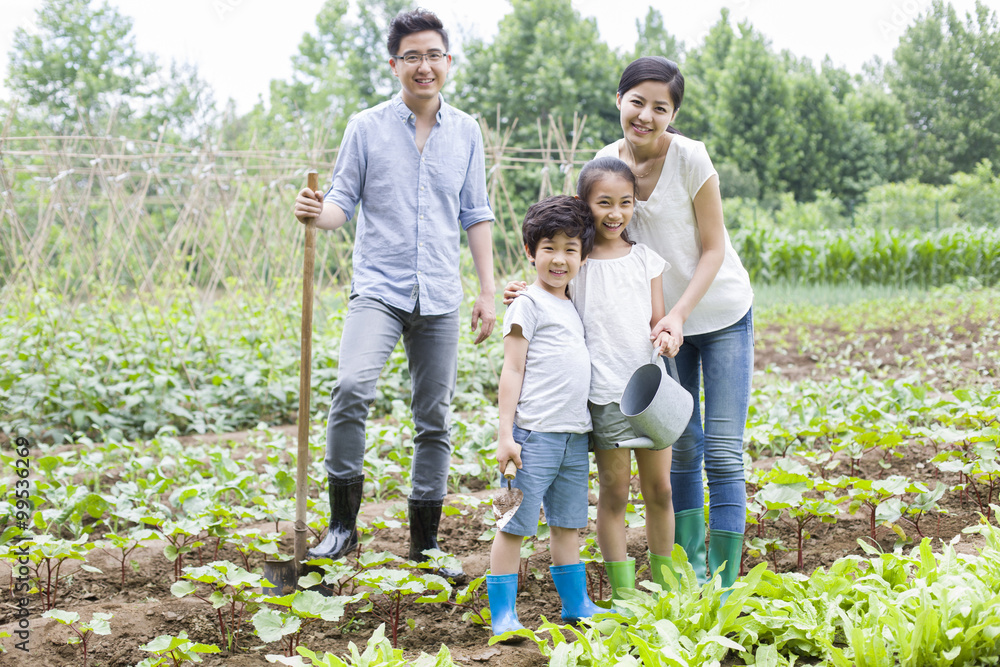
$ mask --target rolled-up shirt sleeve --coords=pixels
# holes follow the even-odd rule
[[[334,168],[331,187],[324,196],[324,201],[338,205],[347,217],[351,221],[364,189],[367,160],[367,152],[364,145],[365,141],[363,129],[352,119],[345,130]]]
[[[459,218],[462,228],[466,230],[474,224],[484,221],[492,221],[494,217],[489,201],[486,180],[486,173],[483,168],[484,162],[484,150],[481,130],[477,126],[473,134],[473,138],[465,180],[460,193],[460,207]]]

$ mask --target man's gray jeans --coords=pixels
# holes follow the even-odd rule
[[[414,500],[441,500],[446,493],[451,451],[449,432],[449,413],[457,376],[457,353],[459,330],[459,314],[457,310],[444,315],[420,316],[419,303],[412,314],[371,298],[356,296],[350,300],[342,334],[338,379],[333,389],[328,423],[325,465],[328,475],[340,479],[362,476],[365,447],[365,423],[370,405],[375,397],[377,380],[399,338],[403,337],[412,386],[411,408],[416,429],[413,441],[412,490],[410,498]]]

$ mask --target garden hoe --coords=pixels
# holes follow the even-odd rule
[[[513,461],[508,461],[503,472],[507,487],[493,498],[492,507],[493,513],[496,520],[496,529],[500,530],[512,519],[523,499],[523,492],[519,489],[511,487],[511,480],[515,478],[517,468]]]
[[[306,555],[307,530],[306,521],[309,449],[308,445],[311,383],[311,347],[313,292],[313,277],[316,237],[315,219],[305,223],[305,252],[304,256],[301,331],[300,383],[299,393],[296,485],[296,515],[294,537],[294,555],[292,560],[278,561],[264,561],[264,578],[272,584],[272,588],[264,588],[264,592],[274,595],[285,595],[295,590],[302,565]],[[314,191],[318,190],[318,172],[310,171],[308,175],[307,187]]]

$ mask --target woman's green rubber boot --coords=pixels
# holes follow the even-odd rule
[[[735,532],[715,529],[710,532],[708,555],[708,563],[713,576],[720,567],[724,567],[720,573],[720,577],[723,589],[727,589],[731,587],[739,575],[743,552],[744,534]],[[730,591],[723,592],[723,601],[728,597]]]
[[[706,553],[705,540],[706,526],[703,507],[675,512],[675,542],[683,548],[689,562],[694,570],[698,584],[702,585],[707,581],[706,566]]]

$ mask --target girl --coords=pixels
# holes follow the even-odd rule
[[[706,578],[703,464],[707,474],[710,506],[708,564],[713,573],[724,567],[721,573],[722,586],[730,588],[739,572],[746,515],[746,499],[742,452],[743,433],[747,417],[753,361],[752,291],[749,278],[731,244],[724,225],[718,177],[703,143],[682,136],[671,127],[684,96],[684,80],[675,63],[661,57],[642,57],[627,66],[621,77],[616,98],[624,138],[600,150],[598,155],[622,158],[638,178],[638,192],[632,229],[636,239],[647,244],[675,268],[663,276],[662,286],[667,313],[653,328],[652,337],[668,330],[682,345],[676,359],[680,380],[694,399],[694,411],[686,431],[673,446],[672,482],[677,541],[684,549],[701,583]],[[704,426],[699,412],[700,374],[704,378],[705,412]]]
[[[569,288],[569,294],[583,322],[591,364],[589,404],[593,425],[591,440],[595,450],[600,483],[597,517],[597,535],[612,589],[612,597],[617,599],[619,589],[635,587],[635,561],[627,557],[625,519],[631,479],[631,450],[615,448],[617,444],[635,436],[617,404],[632,372],[649,361],[651,328],[665,316],[661,275],[668,267],[661,257],[644,245],[631,242],[626,231],[633,215],[638,182],[626,163],[612,156],[589,161],[580,172],[577,195],[590,206],[596,230],[593,250]],[[666,563],[674,541],[674,528],[670,479],[670,448],[658,451],[635,450],[641,489],[646,505],[646,531],[654,581],[664,586],[662,567]],[[668,331],[660,331],[653,342],[660,352],[674,357],[680,345]],[[519,285],[509,284],[506,297]]]

